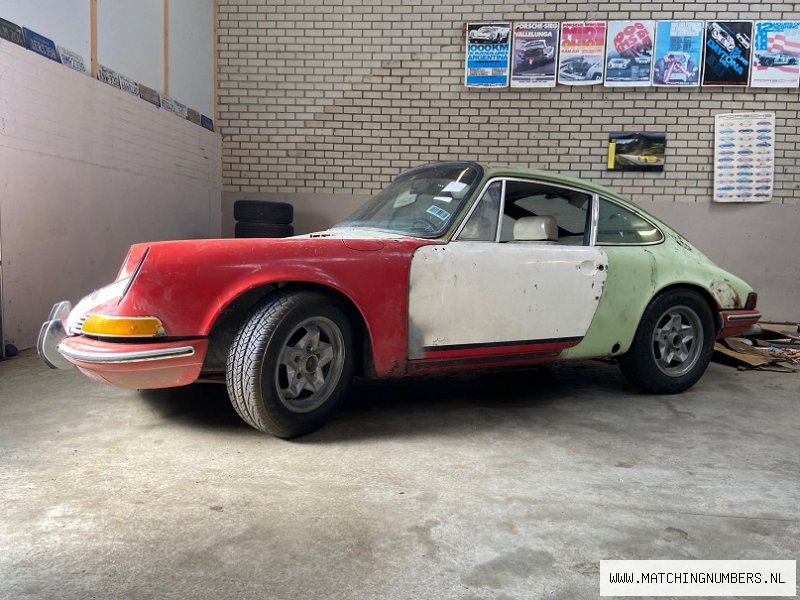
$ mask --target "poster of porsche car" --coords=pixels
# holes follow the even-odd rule
[[[658,21],[657,28],[652,81],[654,86],[698,86],[700,82],[700,70],[702,62],[703,42],[703,21]]]
[[[465,83],[467,87],[504,87],[509,85],[509,62],[511,39],[511,23],[480,23],[467,25],[466,61],[465,70]]]
[[[560,52],[558,82],[567,85],[581,85],[602,84],[604,74],[604,52],[606,32],[606,22],[595,21],[589,22],[563,22],[561,28]]]
[[[555,22],[519,22],[514,25],[512,60],[511,87],[551,87],[556,85],[556,70],[559,41],[559,24]]]
[[[638,86],[650,84],[652,67],[655,27],[655,21],[612,21],[608,23],[605,84],[607,86]]]
[[[612,170],[637,171],[653,171],[658,172],[663,171],[665,159],[666,133],[656,133],[642,132],[638,133],[609,133],[608,156],[607,169]]]
[[[755,87],[786,88],[798,87],[800,81],[800,21],[760,21],[755,24],[750,86]]]
[[[772,199],[774,176],[774,157],[775,117],[774,113],[741,113],[737,114],[720,114],[715,116],[714,191],[714,202],[766,202]]]
[[[749,77],[753,22],[749,21],[707,21],[705,28],[705,53],[702,85],[707,86],[748,86]]]

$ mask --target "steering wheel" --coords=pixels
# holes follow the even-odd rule
[[[428,232],[432,233],[438,231],[439,228],[433,223],[427,219],[422,217],[415,217],[411,225],[411,229],[416,230],[420,230],[424,232]]]

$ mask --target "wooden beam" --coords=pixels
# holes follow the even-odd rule
[[[219,113],[218,90],[218,41],[219,19],[219,7],[218,0],[214,0],[213,5],[213,92],[214,127],[219,132]]]
[[[97,36],[97,0],[90,0],[90,39],[91,55],[90,59],[91,69],[91,77],[96,79],[98,70]]]
[[[164,12],[163,17],[163,44],[164,66],[164,80],[163,87],[165,95],[169,95],[169,0],[163,0],[163,8]]]

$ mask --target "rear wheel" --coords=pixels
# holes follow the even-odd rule
[[[679,393],[693,386],[704,373],[711,359],[715,335],[715,326],[712,312],[704,298],[692,290],[673,290],[656,297],[645,310],[630,349],[619,361],[623,374],[636,385],[649,392],[662,394]]]
[[[311,432],[324,425],[340,405],[353,374],[354,358],[353,330],[347,315],[333,299],[319,293],[290,291],[278,293],[252,315],[236,336],[229,352],[226,381],[232,404],[242,419],[255,428],[283,438],[288,438]]]

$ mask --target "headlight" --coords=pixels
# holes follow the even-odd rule
[[[154,337],[167,335],[161,322],[157,317],[135,317],[111,316],[95,313],[88,315],[81,328],[82,333],[91,335],[117,337]]]

